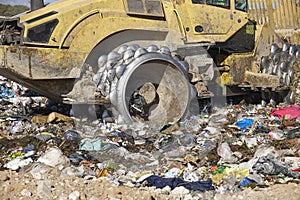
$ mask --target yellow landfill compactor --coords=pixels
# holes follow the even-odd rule
[[[254,91],[267,91],[275,93],[288,93],[286,99],[293,103],[298,93],[297,87],[290,87],[299,85],[297,72],[299,52],[300,5],[299,0],[99,0],[58,0],[46,5],[42,0],[31,0],[31,10],[13,17],[2,17],[0,24],[0,74],[54,100],[74,104],[101,105],[103,118],[111,119],[119,123],[129,123],[140,121],[158,126],[184,119],[195,110],[191,109],[194,99],[212,98],[219,99],[223,97],[248,93]]]

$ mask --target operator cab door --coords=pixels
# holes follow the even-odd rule
[[[247,19],[246,6],[244,10],[236,9],[238,3],[245,3],[242,5],[247,5],[245,0],[187,0],[183,1],[174,1],[175,7],[182,22],[182,25],[184,28],[187,42],[221,42],[226,40],[231,35],[245,24],[247,23]],[[179,4],[178,2],[184,2]]]
[[[230,29],[232,25],[232,13],[230,9],[230,4],[229,0],[211,0],[207,1],[203,0],[190,0],[187,6],[188,14],[190,20],[191,26],[191,32],[194,34],[223,34],[227,33]],[[206,4],[203,3],[206,2]]]

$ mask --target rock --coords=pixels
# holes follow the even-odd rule
[[[66,168],[62,170],[61,176],[64,177],[68,176],[81,177],[83,175],[84,171],[83,166],[79,167],[69,166],[71,167],[66,167]]]
[[[49,166],[42,163],[36,163],[32,166],[32,170],[31,168],[30,173],[33,177],[34,178],[39,180],[44,179],[44,175],[50,168]]]
[[[55,147],[53,147],[46,150],[46,151],[37,161],[45,164],[52,167],[58,167],[58,169],[62,170],[63,168],[68,166],[70,164],[70,160],[65,156],[64,156],[62,152],[59,148]]]
[[[4,171],[0,171],[0,181],[5,181],[9,180],[9,178],[5,172]]]
[[[161,191],[162,194],[167,194],[168,195],[171,191],[171,190],[170,186],[167,186],[161,189]]]
[[[183,195],[189,194],[189,190],[185,188],[182,186],[174,188],[171,192],[171,195],[180,197],[181,196],[185,196]]]
[[[32,196],[32,194],[29,190],[25,189],[24,189],[21,191],[21,195],[24,196],[28,197]]]
[[[69,195],[69,199],[71,200],[75,200],[79,199],[80,195],[80,192],[78,191],[74,191]]]
[[[49,181],[43,180],[39,180],[41,181],[37,181],[37,196],[41,198],[42,199],[51,199],[51,186],[50,188],[49,184],[50,186]]]
[[[141,87],[139,91],[139,95],[143,96],[147,104],[148,104],[152,103],[155,99],[156,95],[156,89],[154,85],[152,83],[148,82],[146,83]]]

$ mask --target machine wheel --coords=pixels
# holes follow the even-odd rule
[[[261,72],[266,74],[277,75],[283,88],[287,88],[289,91],[285,98],[287,102],[292,104],[296,102],[296,96],[295,92],[300,85],[299,78],[300,74],[299,65],[299,60],[300,46],[291,45],[285,42],[281,48],[276,44],[272,44],[269,55],[262,57],[261,62]]]
[[[141,121],[152,126],[159,127],[168,123],[173,123],[178,121],[187,115],[189,104],[191,99],[192,87],[188,80],[186,63],[179,61],[176,57],[172,56],[169,48],[165,47],[158,48],[155,44],[145,48],[136,45],[124,45],[106,55],[101,55],[98,60],[98,70],[92,69],[84,71],[85,75],[92,77],[92,81],[97,88],[92,90],[95,94],[95,101],[98,98],[109,100],[110,103],[106,106],[108,111],[103,118],[108,117],[107,113],[112,113],[114,119],[119,123],[131,123],[135,121]]]

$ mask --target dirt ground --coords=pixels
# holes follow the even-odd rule
[[[90,200],[103,199],[154,199],[212,199],[219,200],[244,199],[277,200],[300,200],[300,187],[297,183],[281,184],[277,184],[269,187],[261,188],[257,187],[253,189],[247,188],[241,191],[232,193],[228,192],[223,194],[214,194],[213,192],[197,193],[188,193],[180,188],[172,191],[168,189],[156,189],[152,187],[141,187],[137,188],[132,186],[123,186],[112,183],[103,178],[89,180],[73,176],[61,177],[61,174],[56,167],[46,173],[43,180],[33,178],[31,174],[24,172],[18,172],[7,170],[0,172],[0,195],[2,200],[36,199],[86,199]]]

